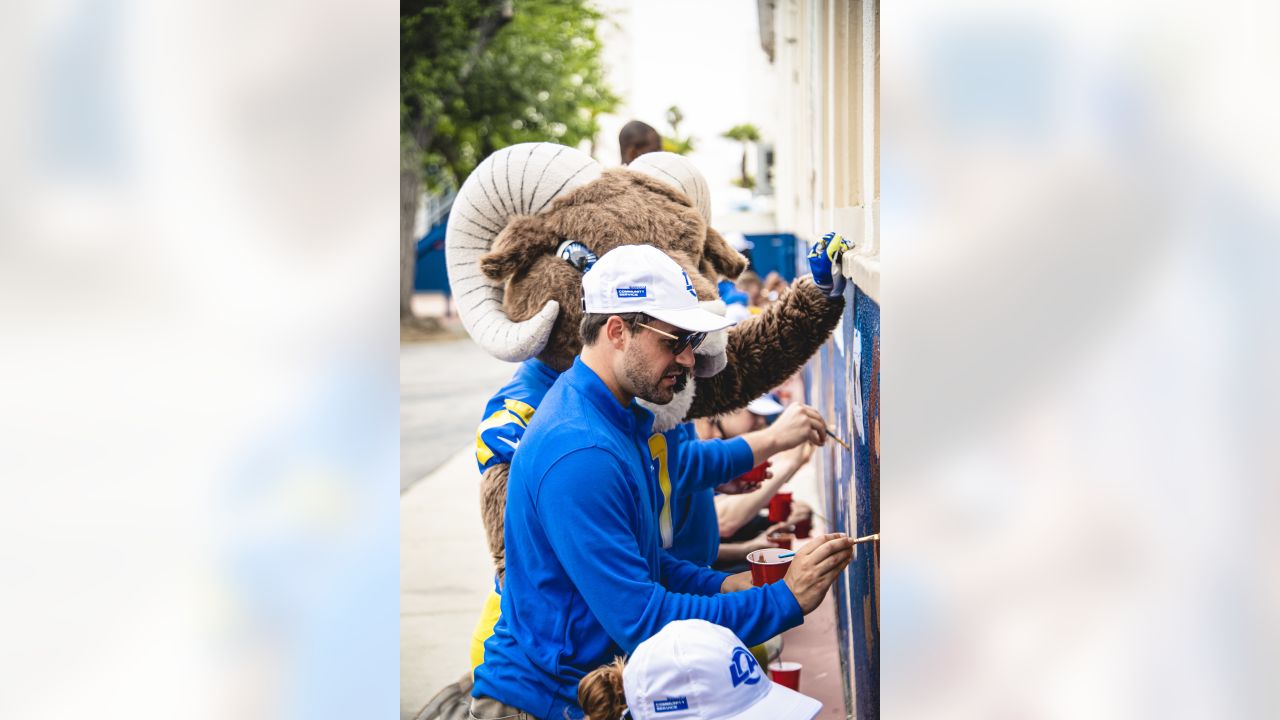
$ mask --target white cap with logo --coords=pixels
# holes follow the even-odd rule
[[[730,327],[732,322],[701,307],[689,277],[679,265],[659,249],[646,245],[624,245],[610,251],[600,258],[582,277],[584,312],[606,314],[643,313],[687,331],[709,332]]]
[[[705,720],[812,720],[822,708],[822,702],[772,682],[751,654],[730,630],[703,620],[681,620],[668,623],[663,629],[640,645],[628,660],[623,673],[623,683],[630,717],[636,720],[683,720],[689,718]]]

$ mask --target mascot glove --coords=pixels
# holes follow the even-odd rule
[[[833,267],[838,265],[843,254],[852,249],[848,242],[839,233],[829,232],[812,246],[807,258],[814,282],[829,297],[841,297],[845,288],[845,278],[841,272],[833,272]]]

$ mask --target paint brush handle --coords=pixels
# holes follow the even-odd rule
[[[874,541],[878,543],[879,537],[879,533],[869,535],[857,538],[853,540],[853,544],[860,544]],[[777,559],[783,559],[792,557],[797,553],[793,551],[793,552],[782,554],[777,556]]]
[[[852,451],[851,447],[838,437],[835,433],[831,427],[825,427],[826,431],[829,436],[836,442],[847,450]]]

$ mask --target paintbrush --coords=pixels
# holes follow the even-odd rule
[[[852,541],[853,544],[860,544],[874,541],[878,542],[879,538],[879,533],[869,535],[857,538]],[[790,553],[782,554],[777,556],[777,559],[783,559],[791,557],[795,555],[795,551]]]
[[[835,433],[831,427],[825,428],[828,435],[836,442],[847,450],[851,452],[852,451],[851,447],[839,438]]]

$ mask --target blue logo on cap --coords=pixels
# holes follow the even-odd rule
[[[684,278],[687,291],[696,299],[697,295],[686,272],[682,270],[682,274]]]
[[[670,712],[688,709],[687,697],[681,697],[669,698],[661,700],[654,700],[654,709],[656,713]]]
[[[731,662],[730,669],[732,683],[735,688],[741,684],[754,685],[761,680],[758,661],[744,648],[740,646],[735,649]]]
[[[632,287],[620,287],[616,289],[617,296],[620,298],[641,298],[647,296],[647,288],[643,286],[634,286]]]

